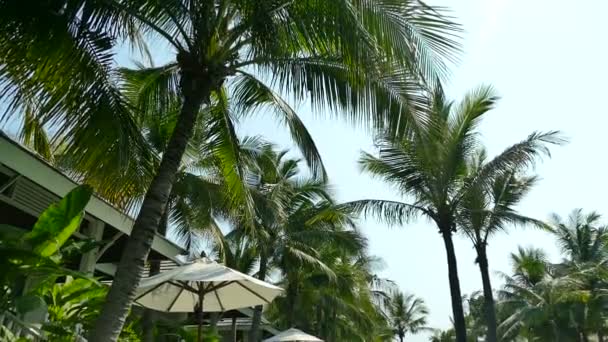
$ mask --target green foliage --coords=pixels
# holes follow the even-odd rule
[[[225,199],[251,219],[254,203],[248,195],[230,107],[226,99],[236,93],[238,113],[249,114],[261,107],[269,108],[288,128],[314,175],[320,179],[327,178],[319,152],[298,116],[280,96],[287,95],[298,101],[309,100],[316,111],[344,116],[348,121],[389,131],[394,135],[405,135],[410,123],[420,119],[419,111],[426,103],[421,95],[429,84],[446,75],[446,63],[459,48],[457,37],[461,29],[438,7],[431,7],[420,1],[396,2],[392,0],[364,1],[329,1],[307,0],[283,3],[272,0],[216,0],[184,4],[181,0],[153,1],[75,1],[45,3],[30,11],[10,3],[0,3],[0,32],[0,92],[8,98],[6,119],[25,109],[35,117],[24,120],[24,138],[32,141],[41,152],[48,154],[44,129],[52,127],[51,144],[64,149],[60,162],[76,175],[88,180],[113,203],[132,209],[155,173],[158,155],[150,151],[139,124],[150,116],[164,115],[179,107],[180,115],[166,147],[160,154],[165,161],[182,160],[183,141],[190,137],[200,106],[204,104],[208,146],[218,160],[217,170],[226,186]],[[142,36],[154,42],[161,41],[169,45],[176,58],[164,66],[124,72],[117,79],[112,57],[117,42],[126,41],[143,51]],[[173,163],[162,162],[166,167],[161,179],[169,180],[145,191],[160,193],[161,200],[144,204],[139,218],[148,216],[159,222],[158,213],[168,212],[171,187],[177,173]],[[135,287],[117,276],[110,300],[119,305],[113,294],[126,298],[127,289]],[[142,263],[150,248],[149,242],[143,242],[131,265],[121,263],[121,268]],[[311,252],[300,246],[294,255],[302,262],[312,262]],[[136,225],[134,231],[157,230],[157,226]],[[122,324],[126,310],[121,310],[116,326]],[[115,313],[104,311],[105,321],[111,321]],[[111,333],[103,330],[99,338]]]
[[[501,229],[507,224],[534,221],[514,213],[511,207],[526,191],[511,185],[516,181],[513,174],[530,166],[540,157],[549,154],[548,146],[563,143],[562,139],[557,132],[533,133],[524,140],[509,147],[488,162],[479,151],[483,149],[477,128],[481,121],[494,107],[498,99],[492,87],[484,86],[471,91],[458,103],[446,100],[441,88],[437,87],[429,100],[430,106],[425,112],[425,121],[414,126],[411,134],[397,140],[390,134],[378,135],[376,143],[379,154],[362,153],[359,163],[364,172],[385,182],[398,192],[403,198],[411,199],[410,203],[371,199],[361,200],[345,204],[346,207],[365,216],[375,217],[391,225],[402,225],[418,217],[423,217],[433,222],[443,238],[446,248],[455,327],[460,339],[464,339],[466,332],[465,319],[461,302],[460,285],[457,276],[457,264],[451,235],[460,230],[475,239],[477,246],[485,248],[488,236]],[[488,207],[497,199],[501,203],[493,210],[494,215],[490,217]],[[506,188],[509,192],[499,191]]]
[[[416,297],[412,294],[405,294],[397,290],[390,299],[388,312],[390,323],[395,335],[402,341],[404,340],[406,334],[415,334],[429,329],[427,326],[427,316],[429,311],[422,299]]]
[[[31,303],[36,300],[31,297],[23,297],[18,302],[14,299],[23,296],[21,291],[25,284],[25,276],[35,277],[38,282],[53,281],[58,276],[73,273],[61,266],[61,254],[59,250],[71,235],[79,226],[84,214],[84,208],[88,202],[92,192],[89,186],[81,186],[74,189],[58,202],[44,211],[29,233],[24,234],[22,229],[4,226],[3,229],[9,228],[8,235],[3,237],[0,241],[0,267],[4,270],[0,276],[0,283],[2,287],[2,308],[6,310],[12,310],[29,308]]]
[[[555,216],[551,228],[562,250],[564,258],[560,264],[549,264],[544,252],[537,249],[519,249],[518,253],[512,255],[513,267],[513,277],[506,277],[506,283],[499,294],[501,299],[498,312],[501,317],[500,331],[506,341],[514,340],[519,336],[538,341],[587,341],[592,336],[606,336],[607,299],[605,295],[608,284],[605,262],[608,251],[607,241],[605,237],[605,227],[600,224],[600,216],[596,213],[583,214],[581,209],[572,212],[567,223]]]
[[[57,203],[52,205],[41,214],[34,226],[31,232],[24,236],[25,241],[32,246],[33,252],[44,257],[48,257],[56,253],[59,249],[80,226],[84,215],[84,209],[88,202],[92,194],[92,189],[87,186],[80,186],[69,192],[69,193]]]
[[[107,292],[106,287],[94,281],[87,279],[74,279],[69,277],[62,283],[55,283],[39,287],[36,291],[44,300],[48,308],[48,322],[43,325],[43,329],[57,336],[73,336],[75,333],[75,325],[80,324],[85,332],[89,330],[94,320],[98,314]]]

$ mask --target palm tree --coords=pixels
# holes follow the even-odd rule
[[[458,275],[456,257],[452,237],[457,230],[458,214],[463,201],[472,189],[488,187],[494,178],[530,164],[538,155],[547,152],[545,144],[562,142],[555,132],[543,133],[534,133],[524,140],[510,147],[490,161],[473,177],[469,178],[467,172],[468,161],[481,147],[475,128],[485,113],[492,109],[497,99],[491,87],[482,87],[466,95],[462,102],[456,106],[451,102],[446,102],[440,88],[436,91],[431,100],[432,106],[425,116],[428,123],[425,127],[419,127],[406,139],[395,140],[390,137],[381,136],[378,140],[379,156],[364,153],[360,160],[362,170],[393,185],[403,197],[409,197],[413,199],[411,203],[381,200],[361,200],[348,204],[353,210],[378,217],[390,224],[402,224],[421,214],[435,223],[443,239],[447,256],[450,289],[455,329],[458,342],[466,342],[466,327]]]
[[[513,268],[513,274],[512,279],[519,285],[529,287],[533,287],[544,279],[549,273],[551,268],[546,254],[544,250],[536,248],[524,248],[520,246],[516,253],[511,253],[510,257]]]
[[[510,254],[513,266],[513,276],[505,276],[505,285],[499,293],[499,312],[502,317],[499,329],[503,340],[515,340],[519,337],[541,341],[588,341],[588,335],[591,326],[597,331],[598,327],[591,325],[595,307],[589,303],[598,302],[596,298],[585,288],[585,283],[577,272],[570,273],[561,265],[550,265],[545,254],[541,249],[519,247],[518,252]]]
[[[607,270],[608,244],[607,245],[608,229],[600,223],[601,217],[597,212],[591,212],[586,214],[580,209],[574,209],[565,223],[558,215],[554,214],[552,218],[551,227],[561,249],[566,258],[557,268],[559,275],[576,281],[578,288],[571,292],[585,299],[574,303],[572,308],[579,307],[574,316],[583,340],[588,342],[588,332],[592,329],[598,336],[598,340],[603,341],[606,324],[605,308],[607,303],[604,292],[606,283],[604,275]]]
[[[454,342],[456,339],[455,335],[455,331],[453,329],[450,329],[446,330],[441,330],[435,331],[435,332],[431,337],[429,341],[434,342]]]
[[[566,222],[556,214],[552,214],[552,219],[550,223],[552,231],[558,240],[558,243],[562,251],[568,258],[565,264],[582,264],[600,262],[606,257],[606,239],[608,235],[608,228],[600,224],[601,216],[595,212],[584,214],[582,209],[574,209]]]
[[[506,230],[509,225],[533,225],[544,228],[543,222],[518,214],[515,208],[536,182],[536,177],[529,177],[517,176],[514,169],[513,173],[502,175],[493,180],[489,186],[472,188],[462,201],[462,208],[457,217],[458,225],[461,230],[472,242],[477,254],[476,260],[481,273],[485,306],[484,314],[487,328],[486,341],[498,342],[496,313],[493,292],[490,277],[487,253],[488,239],[497,233]],[[471,165],[470,178],[474,178],[476,172],[483,170],[486,154],[482,152]]]
[[[232,85],[242,107],[259,106],[261,98],[274,105],[281,120],[287,123],[316,173],[322,172],[308,138],[300,134],[300,122],[284,100],[256,75],[270,76],[271,85],[299,99],[309,98],[316,108],[334,109],[338,113],[346,113],[351,120],[378,127],[388,126],[394,133],[414,116],[419,104],[419,80],[434,80],[445,72],[443,57],[448,57],[459,47],[452,37],[460,29],[436,9],[418,1],[396,4],[392,1],[300,1],[218,0],[203,2],[178,0],[164,1],[65,1],[57,0],[31,10],[4,1],[0,6],[0,29],[4,33],[0,41],[0,74],[3,95],[10,96],[9,112],[13,113],[31,105],[40,116],[42,125],[58,123],[58,136],[68,143],[70,152],[90,170],[109,165],[104,158],[112,153],[127,166],[131,152],[145,145],[134,121],[134,108],[138,113],[163,112],[168,86],[178,90],[181,105],[175,127],[144,199],[106,301],[91,341],[108,341],[116,339],[127,315],[156,229],[160,222],[183,155],[193,130],[201,106],[209,105],[225,85]],[[142,34],[170,45],[175,53],[175,62],[148,70],[154,80],[139,109],[128,106],[112,77],[112,50],[114,41],[127,40],[136,45]],[[410,118],[403,118],[405,108],[409,108]],[[111,184],[114,177],[107,177],[104,184]]]
[[[505,340],[511,340],[518,336],[540,341],[573,341],[586,342],[591,340],[591,335],[597,335],[597,340],[603,341],[606,328],[605,321],[606,301],[605,297],[606,279],[606,242],[605,229],[600,223],[600,216],[595,213],[584,214],[582,210],[578,209],[573,211],[566,222],[554,214],[551,228],[565,257],[561,263],[550,265],[543,250],[531,248],[525,249],[520,247],[516,253],[511,254],[514,275],[505,277],[506,284],[500,293],[499,312],[503,318],[499,327]]]
[[[382,319],[375,302],[382,299],[383,281],[371,273],[374,258],[366,257],[362,249],[366,241],[353,229],[353,223],[347,212],[335,205],[326,182],[303,176],[299,168],[300,161],[288,158],[285,151],[277,152],[269,145],[259,156],[253,169],[251,189],[255,205],[256,220],[253,227],[237,222],[233,230],[225,236],[227,240],[243,240],[254,250],[259,266],[256,273],[257,278],[266,280],[269,274],[281,275],[281,283],[286,289],[286,296],[273,304],[276,322],[285,327],[298,326],[328,339],[369,340],[377,330],[377,325]],[[254,313],[250,339],[258,341],[262,307],[257,307]]]
[[[382,306],[376,301],[375,291],[379,290],[368,281],[374,277],[369,258],[364,250],[357,252],[344,250],[340,245],[330,241],[318,242],[313,246],[320,251],[319,258],[329,269],[329,273],[313,265],[303,265],[299,267],[287,267],[287,259],[282,264],[286,266],[277,267],[283,276],[281,284],[286,290],[286,296],[275,300],[270,310],[270,318],[278,327],[288,327],[295,326],[308,331],[314,331],[316,335],[327,341],[371,341],[382,336],[392,338],[392,334],[386,334],[390,329],[388,322],[382,313]]]
[[[526,336],[532,340],[545,341],[580,341],[578,332],[571,323],[575,312],[574,307],[577,303],[567,294],[576,288],[569,279],[548,277],[531,287],[519,284],[515,281],[509,279],[499,294],[501,298],[501,306],[509,313],[499,326],[504,339],[517,334]]]
[[[310,265],[316,270],[331,274],[330,270],[318,258],[319,252],[313,247],[319,242],[339,244],[343,248],[350,246],[356,247],[360,238],[351,232],[342,230],[342,225],[350,223],[350,219],[334,205],[326,183],[322,180],[309,179],[301,176],[299,170],[299,160],[287,158],[286,151],[275,152],[270,144],[257,156],[257,170],[251,170],[255,175],[249,178],[258,178],[252,185],[251,189],[255,212],[255,223],[251,226],[241,221],[227,237],[245,239],[256,249],[259,265],[256,277],[265,281],[272,268],[296,268]],[[259,340],[262,306],[255,308],[250,335],[252,340]]]
[[[392,326],[396,335],[398,336],[400,341],[403,342],[404,338],[407,333],[415,334],[419,332],[427,329],[427,316],[429,311],[422,299],[416,297],[412,294],[405,294],[399,291],[393,294],[388,312]]]

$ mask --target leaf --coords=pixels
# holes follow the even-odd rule
[[[88,202],[92,194],[92,188],[83,184],[69,192],[62,200],[57,203],[52,205],[43,212],[34,226],[32,231],[24,237],[25,241],[30,244],[33,251],[42,256],[47,257],[56,253],[59,249],[67,240],[79,227],[84,215],[84,209]]]
[[[47,306],[44,300],[40,297],[36,295],[32,294],[27,294],[29,295],[22,296],[15,299],[15,305],[17,312],[21,314],[25,314],[31,312],[35,310],[42,309],[47,310]]]

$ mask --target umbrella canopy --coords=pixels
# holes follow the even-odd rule
[[[150,309],[167,312],[192,312],[202,299],[204,312],[221,312],[234,309],[266,304],[270,302],[283,291],[281,288],[257,279],[212,261],[206,258],[202,258],[190,263],[142,280],[136,296],[136,303]]]
[[[292,328],[275,335],[275,336],[265,340],[262,342],[277,342],[290,341],[294,342],[299,341],[305,342],[303,341],[325,342],[324,341],[314,336],[305,333],[300,330]]]

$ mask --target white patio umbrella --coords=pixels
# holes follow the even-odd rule
[[[212,261],[206,258],[202,258],[190,263],[145,279],[141,283],[135,298],[136,303],[147,308],[167,312],[199,312],[198,338],[201,342],[202,322],[202,312],[221,312],[229,310],[260,305],[268,304],[284,290],[280,288]]]
[[[324,341],[316,337],[303,332],[303,331],[293,328],[291,328],[263,341],[264,342],[282,342],[286,341],[299,342],[306,342],[310,341],[317,342],[324,342]]]

